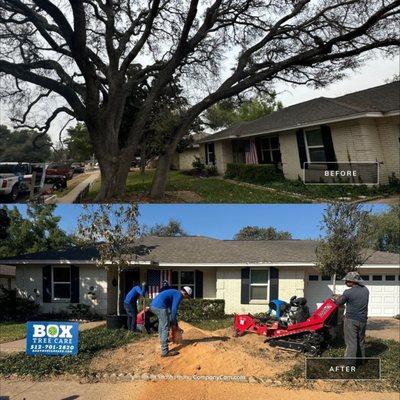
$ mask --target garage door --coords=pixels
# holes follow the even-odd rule
[[[400,304],[400,286],[399,275],[389,274],[372,273],[367,275],[361,275],[365,282],[365,286],[369,289],[370,293],[369,308],[368,310],[369,316],[380,317],[384,316],[391,317],[400,313],[399,302]],[[327,298],[331,297],[333,293],[333,286],[329,277],[322,277],[316,274],[310,274],[306,276],[305,293],[309,306],[312,311],[317,308],[317,304],[322,302]],[[336,293],[342,294],[347,288],[342,281],[337,281],[336,286]]]

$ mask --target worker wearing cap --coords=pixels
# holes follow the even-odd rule
[[[353,359],[359,356],[365,359],[365,335],[368,313],[369,291],[363,284],[363,280],[357,272],[353,271],[348,273],[343,279],[346,285],[350,288],[346,290],[335,300],[338,305],[346,305],[346,312],[344,322],[344,337],[346,345],[345,358]]]
[[[137,328],[137,316],[138,312],[137,305],[137,300],[141,297],[145,297],[146,288],[146,284],[144,281],[141,286],[137,282],[133,282],[133,286],[131,290],[126,294],[124,301],[124,307],[126,311],[127,315],[127,326],[130,331],[136,332]]]
[[[186,285],[180,290],[172,289],[168,289],[161,292],[151,301],[150,309],[158,318],[158,332],[160,337],[161,351],[161,356],[163,357],[174,356],[180,353],[177,351],[169,351],[168,342],[168,334],[170,325],[177,327],[178,323],[177,316],[180,303],[185,298],[190,298],[192,294],[192,289]]]

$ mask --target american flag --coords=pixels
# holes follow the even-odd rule
[[[171,284],[172,272],[171,270],[157,270],[149,269],[147,273],[147,279],[149,291],[149,296],[152,300],[153,299],[158,295],[163,281],[165,280],[169,282],[169,284]]]
[[[256,146],[255,139],[249,139],[245,144],[245,160],[246,164],[258,164],[258,159]]]

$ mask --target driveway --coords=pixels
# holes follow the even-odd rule
[[[400,320],[393,318],[369,318],[367,326],[367,331],[365,335],[382,339],[390,339],[400,341]]]

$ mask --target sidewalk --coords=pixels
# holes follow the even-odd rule
[[[67,204],[72,204],[79,200],[79,198],[85,190],[89,189],[94,182],[100,177],[100,171],[95,171],[89,175],[84,181],[80,183],[64,196],[56,200],[56,203]]]
[[[2,343],[0,345],[0,353],[7,353],[24,352],[25,350],[26,342],[26,338],[10,342]],[[79,326],[79,331],[84,331],[90,329],[92,329],[105,324],[105,321],[92,321],[94,322],[81,323]]]

